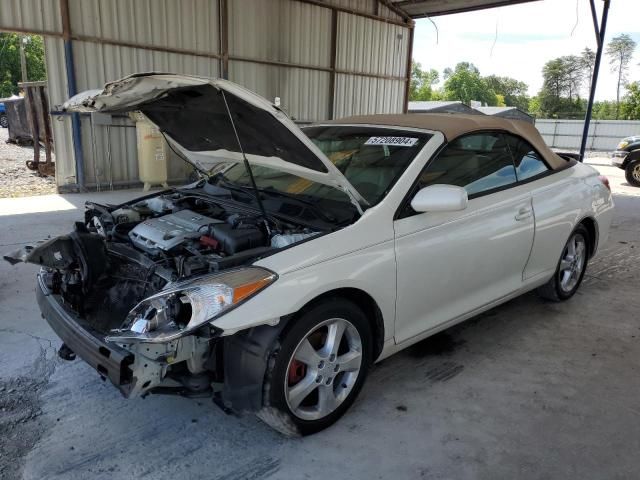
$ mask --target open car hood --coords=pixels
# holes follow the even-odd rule
[[[221,163],[242,163],[244,153],[251,165],[262,165],[334,187],[345,192],[359,209],[368,203],[334,165],[296,125],[288,116],[264,98],[238,85],[226,80],[175,74],[155,73],[144,73],[132,75],[105,85],[104,89],[83,92],[69,99],[62,107],[63,111],[78,112],[122,113],[140,111],[161,130],[176,149],[198,170],[207,173]]]

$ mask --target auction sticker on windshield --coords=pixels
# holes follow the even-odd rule
[[[365,145],[397,146],[410,147],[414,145],[418,140],[418,138],[408,137],[370,137],[365,143]]]

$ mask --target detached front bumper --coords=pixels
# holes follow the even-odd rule
[[[612,154],[611,158],[611,162],[612,166],[616,166],[616,167],[624,169],[626,167],[625,162],[626,159],[629,153],[630,152],[624,151],[614,151]]]
[[[79,357],[94,368],[104,378],[108,378],[127,398],[135,388],[137,381],[131,368],[135,359],[132,353],[114,345],[106,343],[98,333],[94,333],[82,326],[76,314],[58,301],[55,295],[51,293],[44,282],[42,274],[38,274],[38,279],[36,289],[37,302],[46,321],[62,341]]]

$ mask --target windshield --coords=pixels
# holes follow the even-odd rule
[[[410,163],[429,140],[432,135],[393,129],[355,126],[319,126],[304,128],[304,132],[370,204],[375,205],[381,201]],[[251,166],[258,189],[276,190],[280,192],[331,203],[350,203],[348,196],[335,188],[314,182],[264,166]],[[224,177],[230,182],[250,186],[250,177],[241,163],[224,170]]]

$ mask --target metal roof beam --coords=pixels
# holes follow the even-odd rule
[[[474,11],[523,3],[526,3],[540,0],[401,0],[393,3],[399,8],[406,12],[413,19],[444,15]]]

